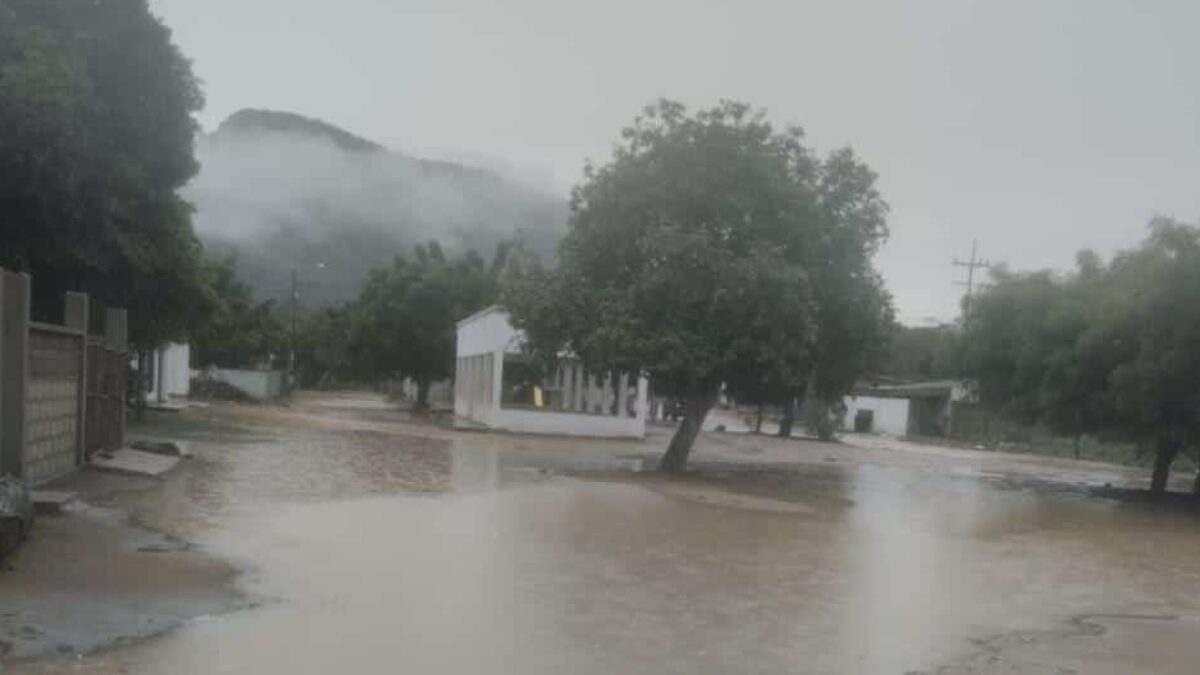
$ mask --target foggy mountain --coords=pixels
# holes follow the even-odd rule
[[[229,117],[216,131],[200,138],[196,146],[201,171],[183,192],[196,208],[196,229],[210,253],[236,255],[238,274],[262,297],[287,298],[292,268],[298,269],[302,303],[325,303],[352,298],[368,270],[421,242],[436,238],[448,252],[474,249],[489,260],[498,243],[518,235],[532,251],[548,256],[565,230],[567,207],[565,198],[546,194],[493,172],[449,162],[427,160],[396,152],[327,123],[287,112],[244,110]]]

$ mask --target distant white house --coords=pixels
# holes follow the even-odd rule
[[[454,401],[455,417],[483,427],[518,432],[603,437],[643,438],[645,433],[648,385],[646,378],[622,374],[589,372],[575,359],[564,357],[556,371],[544,378],[537,377],[522,349],[524,336],[511,326],[508,313],[500,306],[493,306],[458,322],[457,330],[457,353]]]
[[[908,384],[882,385],[861,388],[844,400],[846,411],[842,425],[845,430],[896,436],[952,436],[956,408],[959,404],[970,403],[974,400],[974,394],[965,382],[957,380],[941,380]]]
[[[190,365],[190,345],[186,343],[167,343],[148,353],[140,362],[139,367],[145,369],[147,400],[154,403],[165,403],[174,398],[186,398],[190,393],[191,370]]]

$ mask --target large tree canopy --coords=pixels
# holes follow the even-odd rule
[[[957,325],[945,324],[934,326],[907,326],[895,324],[890,328],[886,355],[878,375],[901,381],[944,379],[956,377],[960,374],[960,332]]]
[[[287,331],[273,301],[256,301],[251,288],[237,278],[234,258],[206,261],[204,269],[205,311],[206,320],[192,331],[193,362],[200,367],[248,368],[275,365],[282,362],[288,340]]]
[[[437,242],[416,246],[412,258],[397,256],[391,266],[372,270],[351,309],[352,323],[351,342],[360,370],[384,377],[398,376],[412,378],[418,385],[418,407],[426,407],[429,386],[432,381],[449,377],[454,373],[457,321],[483,308],[495,300],[496,276],[503,263],[508,248],[500,247],[490,268],[478,254],[471,252],[456,258],[447,257]]]
[[[848,338],[859,315],[872,319],[888,302],[880,291],[870,299],[857,297],[863,287],[880,288],[866,257],[884,233],[883,216],[886,209],[873,187],[874,176],[845,149],[823,161],[804,146],[800,129],[775,130],[762,112],[733,101],[690,115],[681,104],[663,101],[651,106],[624,133],[609,164],[587,168],[584,182],[573,191],[571,224],[553,270],[517,269],[504,297],[516,325],[525,330],[535,351],[551,358],[564,348],[583,358],[589,368],[649,374],[658,390],[673,392],[685,400],[686,415],[662,462],[663,470],[681,470],[721,383],[765,383],[782,392],[804,387],[814,373],[813,349],[825,344],[840,365],[831,368],[829,391],[838,388],[861,359],[832,353],[837,339]],[[821,313],[846,319],[841,326],[831,320],[822,336]],[[853,286],[848,297],[838,291]]]
[[[1138,248],[1122,252],[1106,265],[1090,252],[1080,253],[1077,272],[1068,275],[999,273],[995,284],[977,299],[967,323],[965,354],[967,372],[978,379],[984,403],[1028,423],[1042,423],[1061,433],[1076,435],[1087,433],[1138,440],[1155,448],[1155,463],[1152,490],[1165,491],[1171,464],[1181,450],[1200,447],[1200,296],[1200,229],[1167,219],[1155,219],[1149,236]]]
[[[38,300],[53,300],[66,290],[85,290],[101,300],[130,308],[131,339],[144,345],[179,334],[200,293],[199,247],[191,226],[189,206],[175,192],[194,175],[193,141],[197,128],[192,114],[203,105],[200,90],[189,64],[172,43],[168,29],[152,15],[145,0],[0,0],[0,217],[4,238],[0,265],[33,273]]]

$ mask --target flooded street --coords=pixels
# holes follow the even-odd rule
[[[891,450],[850,448],[795,441],[760,447],[705,445],[697,477],[669,482],[650,475],[591,471],[586,478],[570,475],[570,458],[550,456],[553,440],[437,433],[418,439],[399,421],[391,434],[376,426],[399,413],[342,400],[312,414],[340,421],[319,429],[289,429],[228,444],[197,436],[193,466],[161,490],[138,496],[134,507],[152,527],[179,532],[244,571],[238,583],[254,604],[247,610],[194,620],[161,638],[85,657],[13,663],[10,672],[189,673],[697,673],[1195,673],[1200,656],[1200,524],[1193,515],[979,477],[978,459],[944,450],[914,461]],[[571,441],[592,467],[654,449]],[[1123,468],[1083,467],[1096,480],[1121,481]],[[767,459],[735,462],[739,452]]]

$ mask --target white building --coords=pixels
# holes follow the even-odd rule
[[[943,380],[899,385],[880,385],[859,390],[844,399],[846,411],[842,426],[846,430],[895,436],[951,436],[957,406],[974,401],[974,394],[965,382],[956,380]]]
[[[190,345],[186,343],[168,343],[152,351],[145,360],[146,374],[147,400],[154,403],[165,403],[174,398],[185,398],[189,396],[191,375],[190,362]]]
[[[489,428],[517,432],[603,437],[643,438],[645,431],[648,384],[646,378],[621,374],[588,372],[574,359],[564,358],[556,372],[545,378],[534,378],[530,364],[522,349],[523,335],[510,325],[508,313],[501,307],[493,306],[458,322],[457,331],[457,355],[454,399],[455,417]]]
[[[911,401],[907,398],[889,398],[861,395],[863,396],[846,396],[845,401],[846,413],[842,423],[845,430],[866,433],[876,433],[892,436],[901,437],[910,435],[910,419]]]

